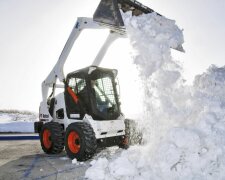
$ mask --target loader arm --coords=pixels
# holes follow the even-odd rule
[[[91,19],[87,18],[78,18],[67,41],[59,58],[57,62],[52,70],[45,80],[42,83],[42,97],[44,102],[45,100],[46,102],[47,98],[49,87],[56,83],[57,77],[59,80],[59,81],[63,82],[65,78],[63,71],[63,68],[66,60],[72,48],[75,41],[79,36],[81,32],[84,28],[91,28],[89,29],[96,28],[101,28],[98,24],[94,23],[93,22]]]
[[[42,96],[43,100],[47,100],[47,98],[49,87],[52,87],[56,82],[57,78],[58,78],[60,82],[64,82],[65,78],[63,70],[64,65],[69,54],[72,48],[74,43],[79,36],[83,29],[106,29],[106,27],[100,25],[91,18],[81,17],[79,17],[76,22],[68,39],[58,60],[54,67],[50,73],[47,77],[42,83]],[[124,29],[120,29],[112,27],[111,26],[111,30],[106,40],[101,49],[97,55],[93,63],[93,65],[99,66],[97,65],[99,65],[107,50],[113,41],[120,37],[125,37],[126,35]]]
[[[60,82],[64,82],[65,80],[63,69],[65,62],[72,48],[74,43],[79,36],[83,29],[109,29],[110,31],[109,35],[96,57],[92,65],[98,66],[101,62],[108,48],[117,38],[126,37],[126,31],[122,17],[121,12],[122,10],[123,12],[132,11],[133,16],[138,16],[144,13],[145,14],[155,12],[155,11],[135,0],[101,0],[93,16],[93,18],[79,17],[76,22],[68,39],[58,60],[56,64],[50,73],[47,77],[42,83],[42,94],[43,102],[46,102],[47,107],[47,98],[49,87],[54,87],[57,79],[58,78]],[[173,48],[179,51],[183,51],[182,45],[177,46],[179,47]],[[54,93],[54,88],[53,89],[53,95]],[[157,14],[161,16],[158,12]]]

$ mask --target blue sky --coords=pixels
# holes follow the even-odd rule
[[[58,58],[73,26],[78,16],[84,16],[91,17],[100,0],[63,0],[65,1],[57,0],[1,0],[0,3],[0,50],[0,80],[1,84],[0,103],[0,109],[20,109],[38,111],[38,107],[41,100],[41,83],[51,70]],[[221,66],[225,65],[225,53],[224,49],[225,35],[225,0],[185,0],[142,0],[141,2],[162,14],[168,18],[176,20],[178,26],[184,30],[184,37],[185,41],[184,46],[186,53],[173,52],[174,57],[183,64],[185,78],[191,81],[195,75],[204,72],[212,63]],[[101,33],[97,32],[94,38],[90,32],[89,37],[82,34],[74,48],[74,56],[80,61],[85,62],[84,66],[89,65],[92,61],[92,57],[96,52],[96,48],[101,45]],[[119,52],[114,44],[112,52]],[[92,43],[92,47],[87,46]]]

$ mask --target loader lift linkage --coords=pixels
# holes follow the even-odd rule
[[[117,86],[115,79],[117,74],[117,70],[113,69],[100,68],[99,66],[109,46],[118,38],[126,38],[126,31],[122,17],[121,12],[131,11],[134,16],[151,13],[155,11],[134,0],[101,0],[92,18],[80,17],[77,20],[58,60],[54,67],[42,84],[42,101],[39,110],[39,122],[34,123],[35,132],[39,134],[42,148],[44,152],[51,154],[56,154],[61,152],[65,148],[67,154],[71,159],[75,158],[80,161],[86,160],[92,157],[98,147],[104,147],[116,145],[123,148],[127,148],[130,140],[131,133],[129,129],[133,123],[125,119],[120,109],[119,99],[116,86]],[[70,73],[65,77],[63,71],[64,64],[71,50],[74,43],[80,34],[85,29],[109,29],[109,34],[105,42],[93,62],[91,66]],[[55,88],[64,88],[64,92],[56,95]],[[52,93],[48,96],[49,88],[52,88]],[[56,84],[57,78],[63,85]],[[183,50],[180,45],[176,50]]]

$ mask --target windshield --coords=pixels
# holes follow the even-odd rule
[[[113,88],[112,81],[110,77],[103,77],[105,78],[100,78],[95,81],[94,90],[95,88],[96,94],[96,98],[99,98],[98,102],[97,100],[96,103],[97,107],[100,111],[106,107],[109,108],[115,106],[113,107],[117,108],[117,105],[115,97],[115,93]]]
[[[107,74],[105,74],[101,73],[100,77],[97,78],[93,80],[91,80],[91,85],[95,92],[95,102],[94,100],[95,106],[100,113],[106,117],[108,117],[105,119],[114,119],[118,117],[118,113],[119,111],[117,101],[116,88],[114,91],[113,81],[113,77],[112,77]]]

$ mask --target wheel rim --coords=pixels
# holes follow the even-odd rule
[[[80,149],[80,138],[77,132],[73,131],[69,133],[68,140],[68,146],[71,152],[74,153],[78,153]]]
[[[45,129],[43,133],[43,143],[46,149],[49,149],[51,147],[52,143],[51,138],[50,140],[51,134],[50,130],[46,129]]]
[[[123,146],[124,145],[128,145],[129,143],[128,137],[126,135],[125,137],[122,141]]]

